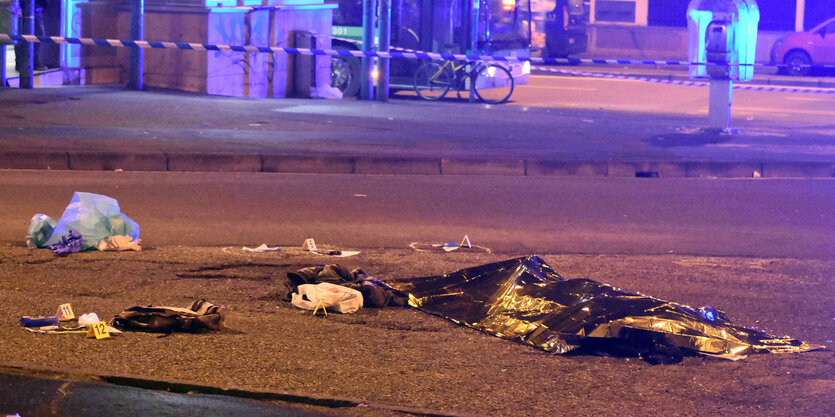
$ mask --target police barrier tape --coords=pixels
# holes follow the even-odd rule
[[[115,39],[22,35],[0,34],[0,41],[17,41],[47,43],[51,44],[66,43],[92,46],[133,47],[157,49],[173,49],[207,51],[225,51],[259,53],[280,53],[310,55],[325,55],[341,57],[359,57],[396,58],[438,60],[459,60],[509,62],[529,62],[533,64],[563,64],[574,65],[583,63],[629,65],[678,65],[733,66],[786,66],[784,65],[758,64],[732,64],[704,63],[681,61],[653,60],[595,59],[504,56],[435,53],[422,51],[400,52],[369,51],[338,49],[323,49],[293,48],[272,46],[236,45],[224,45],[178,42],[119,40]],[[835,65],[817,66],[813,67],[835,68]]]
[[[543,66],[531,66],[532,70],[536,70],[578,76],[611,79],[619,79],[655,83],[686,86],[701,87],[709,87],[709,83],[704,81],[676,80],[642,76],[636,76],[617,74],[601,73],[585,71],[575,71]],[[812,88],[780,87],[740,84],[733,84],[731,88],[741,90],[779,92],[806,93],[829,94],[835,94],[835,89]],[[332,37],[332,39],[357,44],[361,44],[362,42],[346,38]],[[390,47],[394,50],[410,52],[421,52],[416,50],[396,47]],[[689,62],[679,62],[679,65],[689,65]],[[648,61],[639,61],[643,63]]]
[[[121,40],[113,39],[23,35],[17,35],[0,33],[0,42],[10,43],[12,41],[35,42],[53,44],[67,43],[92,46],[133,47],[157,49],[173,49],[203,51],[225,51],[259,53],[281,53],[305,55],[324,55],[338,57],[366,57],[441,60],[468,60],[516,62],[530,62],[534,64],[562,64],[575,65],[583,63],[627,65],[676,65],[680,66],[691,65],[744,65],[738,64],[692,63],[684,61],[604,59],[554,58],[452,54],[435,53],[395,48],[403,51],[382,52],[340,49],[324,49],[292,48],[272,46],[237,45],[224,45],[178,42]],[[677,81],[620,75],[561,70],[544,67],[537,67],[546,71],[568,73],[603,78],[625,79],[691,86],[703,86],[708,84],[696,81]],[[751,90],[820,93],[833,94],[835,90],[802,88],[735,85],[734,88]],[[786,65],[763,64],[745,64],[746,65],[781,67]],[[816,68],[835,68],[835,65],[812,65]],[[334,39],[352,42],[356,41],[334,37]]]
[[[600,73],[584,71],[576,71],[539,66],[535,66],[531,68],[541,71],[554,72],[568,75],[612,79],[617,79],[655,83],[686,86],[701,87],[708,87],[710,82],[686,80],[678,80],[640,76]],[[835,89],[813,88],[785,87],[779,87],[759,85],[737,84],[733,84],[732,89],[755,91],[781,92],[802,93],[831,94],[835,94]]]
[[[600,64],[627,65],[667,65],[688,66],[692,63],[688,61],[658,60],[638,60],[616,59],[594,59],[564,58],[520,57],[516,61],[529,61],[533,64],[544,63],[575,65],[583,63]],[[693,65],[716,66],[754,66],[788,68],[790,65],[780,64],[768,64],[764,63],[746,64],[734,64],[702,63],[694,62]],[[835,69],[835,65],[798,65],[798,67],[805,68],[816,68]],[[426,53],[422,51],[392,46],[391,50],[415,53]],[[352,39],[336,37],[332,37],[332,39],[359,45],[363,42]],[[491,59],[481,59],[484,60],[497,60],[503,57],[491,57]]]

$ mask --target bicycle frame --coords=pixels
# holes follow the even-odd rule
[[[474,79],[477,72],[484,63],[480,61],[468,61],[456,66],[454,60],[447,60],[430,79],[432,81],[436,81],[439,76],[449,67],[453,71],[454,79],[454,87],[460,92],[465,77],[471,80]],[[470,64],[473,64],[473,69],[469,71],[460,71]]]
[[[458,97],[461,98],[461,91],[469,90],[471,102],[476,97],[487,104],[501,104],[508,100],[513,91],[513,77],[509,70],[500,64],[492,63],[488,64],[482,61],[460,61],[460,65],[453,60],[446,60],[442,63],[423,63],[415,75],[414,88],[419,96],[428,100],[437,100],[443,98],[450,89],[454,88],[458,93]]]

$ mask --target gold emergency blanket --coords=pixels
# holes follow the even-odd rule
[[[398,279],[386,282],[395,289],[408,294],[411,306],[502,338],[522,342],[550,352],[561,353],[575,352],[624,356],[639,356],[651,362],[668,363],[679,361],[683,355],[700,354],[739,360],[752,353],[802,352],[822,348],[788,337],[778,337],[732,324],[722,312],[708,307],[696,308],[635,293],[629,293],[608,285],[586,279],[565,280],[538,256],[530,256],[465,269],[442,276]]]

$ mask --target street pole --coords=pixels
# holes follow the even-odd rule
[[[371,52],[374,48],[374,29],[375,13],[374,0],[363,0],[363,39],[362,48],[364,52]],[[373,86],[373,79],[371,76],[372,58],[368,56],[362,56],[361,74],[360,79],[361,83],[360,90],[360,99],[373,100],[374,93]]]
[[[19,70],[19,87],[22,89],[32,89],[34,82],[34,44],[31,42],[25,42],[19,41],[22,60],[16,56],[16,60],[20,63]],[[22,4],[23,8],[23,19],[21,33],[25,35],[34,35],[34,0],[23,0]]]
[[[378,52],[389,52],[391,41],[391,0],[378,0],[379,10],[378,9],[379,23],[379,41]],[[387,101],[389,94],[390,68],[390,58],[379,58],[377,67],[378,79],[376,90],[376,99],[379,101]]]
[[[142,90],[144,81],[143,73],[144,69],[144,53],[143,48],[135,46],[130,49],[130,76],[128,88],[138,90]],[[131,40],[138,41],[144,40],[144,0],[131,0],[130,4],[131,34]]]
[[[480,18],[481,14],[480,7],[480,0],[472,0],[471,6],[472,8],[470,17],[476,24],[470,25],[472,28],[470,35],[470,49],[469,54],[478,55],[478,41],[480,25]],[[475,98],[474,79],[470,78],[469,81],[469,102],[474,104]],[[489,17],[489,1],[485,5],[488,9],[486,12]],[[467,68],[468,72],[472,68]]]
[[[719,79],[711,78],[709,84],[709,124],[710,128],[726,131],[730,128],[731,124],[732,88],[732,80],[728,79]]]

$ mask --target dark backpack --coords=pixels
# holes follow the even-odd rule
[[[124,330],[134,330],[152,332],[200,332],[214,330],[220,330],[223,326],[226,311],[225,307],[215,305],[203,299],[194,302],[187,308],[183,308],[159,306],[137,306],[131,307],[114,317],[111,323],[114,327]]]

